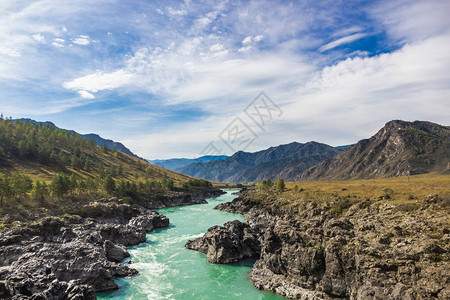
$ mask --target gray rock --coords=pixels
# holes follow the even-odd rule
[[[239,261],[244,258],[255,257],[259,256],[260,246],[256,233],[250,228],[250,226],[237,220],[225,223],[223,227],[219,226],[216,226],[209,228],[207,233],[202,237],[192,241],[188,241],[185,246],[189,249],[196,250],[206,254],[209,262],[222,264]]]
[[[314,202],[305,203],[306,210],[281,210],[277,204],[276,200],[263,202],[249,191],[229,203],[219,205],[217,209],[244,214],[244,219],[260,243],[260,258],[251,269],[250,278],[256,287],[294,299],[397,299],[401,300],[418,299],[447,299],[450,294],[450,249],[448,232],[442,229],[448,228],[448,211],[435,195],[430,196],[424,201],[433,204],[414,211],[397,208],[388,203],[380,204],[368,201],[357,203],[341,215],[337,216],[330,213],[328,203]],[[225,253],[231,262],[241,257],[234,252],[243,241],[243,235],[235,234],[230,239],[230,230],[217,226],[210,229],[203,237],[191,242],[187,246],[207,254],[209,261],[215,262]],[[227,253],[224,249],[232,250]]]
[[[103,248],[105,252],[106,257],[109,261],[116,262],[120,262],[124,259],[130,256],[130,255],[124,246],[119,246],[115,244],[109,240],[106,240],[104,243]]]
[[[137,244],[146,241],[146,233],[154,229],[169,225],[169,220],[164,216],[146,209],[123,204],[119,204],[107,202],[96,202],[87,209],[81,209],[89,217],[46,218],[21,228],[15,228],[0,234],[0,253],[2,257],[0,264],[0,299],[95,299],[95,292],[112,290],[118,288],[114,281],[115,277],[133,276],[138,272],[125,264],[117,264],[129,255],[124,246]]]

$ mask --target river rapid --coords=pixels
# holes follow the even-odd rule
[[[189,239],[194,239],[203,235],[209,227],[216,225],[223,225],[226,221],[237,220],[243,221],[242,215],[225,212],[212,209],[220,203],[232,201],[236,196],[232,194],[232,190],[223,195],[207,199],[208,204],[202,204],[168,208],[157,210],[162,214],[167,216],[170,220],[170,224],[168,228],[159,229],[147,234],[147,243],[128,248],[132,262],[131,266],[140,272],[137,276],[130,278],[121,278],[116,281],[120,289],[114,292],[97,294],[98,299],[150,299],[154,300],[165,299],[187,300],[202,299],[206,300],[225,299],[254,299],[275,300],[286,299],[280,296],[255,289],[248,277],[248,273],[255,260],[245,260],[235,264],[221,265],[212,264],[208,262],[205,255],[196,251],[188,250],[184,246]]]

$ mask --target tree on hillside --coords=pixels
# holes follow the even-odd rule
[[[86,189],[88,193],[88,194],[92,194],[98,191],[98,185],[99,187],[97,180],[93,178],[87,178],[86,181]]]
[[[91,168],[91,166],[90,161],[88,157],[86,157],[85,163],[83,169],[84,171],[89,172],[90,172]]]
[[[51,188],[53,196],[62,197],[68,193],[70,188],[70,181],[68,177],[63,173],[60,173],[54,177],[51,184]]]
[[[19,200],[32,190],[32,181],[27,175],[16,173],[14,173],[12,177],[13,188],[14,194],[18,199]]]
[[[47,184],[44,182],[41,183],[38,179],[33,186],[33,188],[31,192],[33,199],[40,201],[44,200],[49,194],[49,192]]]
[[[281,192],[283,192],[285,189],[285,183],[283,178],[279,178],[277,182],[277,190]]]
[[[87,184],[85,180],[80,180],[78,184],[78,194],[80,195],[86,192],[87,190]]]
[[[115,190],[115,182],[113,178],[108,174],[105,179],[103,184],[105,191],[109,194],[113,194]]]
[[[136,163],[137,168],[140,170],[142,170],[142,164],[139,158]]]
[[[0,178],[0,204],[3,204],[3,201],[12,197],[14,193],[13,194],[13,189],[11,179],[8,174],[4,174],[2,178]]]
[[[262,187],[267,190],[267,189],[271,189],[269,188],[273,187],[274,183],[269,179],[265,180],[264,179],[261,183]]]
[[[72,174],[69,179],[69,191],[72,196],[78,187],[78,182],[74,174]]]
[[[113,164],[110,168],[110,173],[112,177],[116,177],[117,175],[117,167],[114,165]]]

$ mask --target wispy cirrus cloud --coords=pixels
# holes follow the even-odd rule
[[[349,35],[338,39],[326,44],[319,48],[319,52],[324,52],[335,48],[345,44],[351,43],[367,36],[367,34],[361,33],[357,33],[355,34]]]

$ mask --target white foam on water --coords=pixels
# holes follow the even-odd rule
[[[137,262],[139,263],[134,263],[132,266],[137,269],[140,273],[146,274],[154,276],[160,276],[164,271],[168,270],[168,266],[162,263],[156,262]]]
[[[175,237],[173,237],[169,240],[164,241],[164,244],[169,245],[174,244],[185,241],[187,242],[189,240],[195,239],[204,235],[204,233],[200,233],[198,234],[182,235]]]

